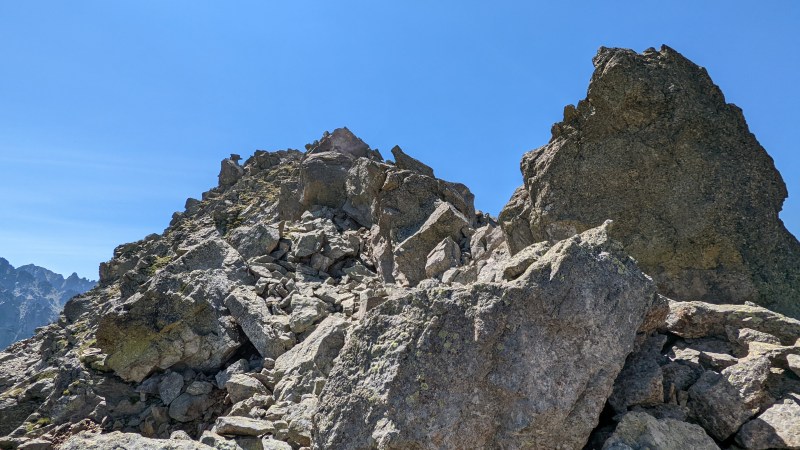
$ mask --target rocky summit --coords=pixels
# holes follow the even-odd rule
[[[700,300],[713,303],[738,303],[753,302],[796,318],[800,317],[800,244],[785,228],[778,216],[788,192],[772,160],[748,129],[742,110],[727,102],[706,71],[667,46],[658,51],[650,49],[641,54],[629,50],[601,48],[594,60],[595,69],[586,98],[564,108],[564,121],[553,125],[550,143],[525,155],[521,164],[524,182],[499,217],[507,237],[510,251],[515,254],[534,242],[563,239],[611,219],[616,223],[612,234],[654,279],[662,293],[678,300]]]
[[[668,47],[643,52],[600,48],[586,100],[566,108],[549,144],[522,157],[523,182],[497,219],[474,209],[473,195],[465,185],[436,178],[434,170],[395,145],[391,161],[343,127],[298,150],[259,151],[243,162],[235,153],[221,162],[218,186],[189,201],[164,232],[117,248],[112,259],[101,265],[99,286],[69,301],[58,320],[0,354],[0,448],[13,449],[599,449],[733,449],[800,448],[800,246],[777,217],[787,191],[769,156],[749,132],[740,109],[727,103],[706,72]]]

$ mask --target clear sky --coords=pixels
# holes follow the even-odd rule
[[[800,157],[796,138],[800,116],[800,1],[541,1],[235,1],[43,1],[0,1],[0,254],[16,266],[32,262],[60,272],[96,278],[98,262],[109,259],[115,246],[163,230],[187,197],[197,197],[215,184],[220,160],[233,151],[247,157],[256,149],[302,148],[326,131],[345,125],[386,156],[394,144],[432,166],[439,177],[467,184],[475,192],[477,208],[497,214],[521,180],[518,163],[523,152],[547,143],[552,122],[560,120],[564,105],[583,99],[592,69],[591,59],[600,45],[643,49],[665,43],[706,68],[730,101],[742,107],[751,129],[775,160],[791,192],[781,216],[793,234],[800,235]]]

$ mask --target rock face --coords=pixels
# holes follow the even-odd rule
[[[137,434],[116,432],[102,435],[94,434],[82,434],[74,437],[65,442],[61,449],[66,450],[147,450],[151,449],[172,450],[212,450],[212,447],[190,440],[181,440],[149,439]]]
[[[25,265],[15,269],[6,259],[0,258],[0,350],[17,341],[32,336],[35,329],[56,320],[65,303],[74,296],[90,290],[96,283],[73,274],[66,278],[47,269],[33,265]]]
[[[594,60],[595,68],[586,99],[565,108],[563,121],[554,125],[552,138],[549,144],[525,155],[520,166],[525,182],[499,217],[513,254],[533,242],[562,239],[611,219],[615,221],[613,237],[621,241],[646,273],[654,277],[661,293],[673,299],[726,303],[754,302],[793,317],[800,317],[800,243],[786,230],[778,216],[788,192],[772,160],[750,132],[740,109],[725,102],[724,96],[703,70],[667,46],[639,54],[630,50],[601,48]]]
[[[637,449],[682,450],[690,449],[697,450],[718,450],[719,448],[701,427],[672,419],[658,419],[645,413],[633,412],[625,416],[610,439],[603,445],[603,450],[620,450]]]
[[[382,304],[353,330],[322,393],[320,407],[315,418],[316,434],[315,448],[550,448],[557,442],[560,448],[581,448],[593,428],[626,354],[633,348],[634,336],[654,298],[654,284],[607,237],[607,225],[558,243],[528,268],[524,275],[513,283],[476,285],[469,288],[415,290]]]
[[[298,150],[258,151],[241,164],[238,154],[222,160],[218,186],[187,202],[164,232],[116,248],[112,260],[100,265],[100,285],[68,301],[57,321],[0,351],[0,449],[64,448],[283,449],[684,449],[797,448],[800,417],[800,321],[745,300],[752,299],[791,314],[796,294],[795,246],[776,218],[785,191],[769,160],[748,132],[738,110],[726,103],[702,70],[666,48],[642,54],[601,48],[588,99],[565,111],[565,121],[555,126],[552,143],[524,157],[525,186],[517,190],[498,221],[474,209],[472,194],[465,186],[435,178],[433,170],[395,146],[391,162],[343,127]],[[12,270],[0,260],[0,275]]]

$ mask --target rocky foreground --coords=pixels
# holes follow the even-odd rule
[[[164,233],[116,248],[113,260],[100,266],[100,286],[68,302],[58,322],[0,353],[0,436],[0,448],[41,449],[372,449],[743,449],[800,448],[800,245],[777,218],[787,191],[769,156],[748,130],[740,110],[726,102],[705,71],[668,47],[639,54],[629,50],[600,48],[587,99],[566,108],[549,144],[522,157],[524,181],[497,220],[474,210],[472,193],[463,185],[437,179],[432,169],[395,147],[390,162],[346,129],[338,129],[300,151],[257,152],[242,165],[236,155],[223,161],[218,186],[186,204]]]

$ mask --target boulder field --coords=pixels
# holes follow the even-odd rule
[[[704,70],[668,47],[643,51],[600,48],[586,99],[567,107],[548,144],[522,156],[523,183],[496,219],[475,209],[473,195],[465,185],[436,178],[433,169],[395,146],[390,160],[343,127],[298,150],[258,151],[244,162],[235,154],[222,161],[218,186],[187,202],[165,231],[116,248],[112,259],[101,265],[99,286],[67,303],[59,320],[0,353],[0,449],[388,449],[800,449],[800,245],[777,217],[788,192],[771,159],[749,131],[741,110],[727,102]]]

